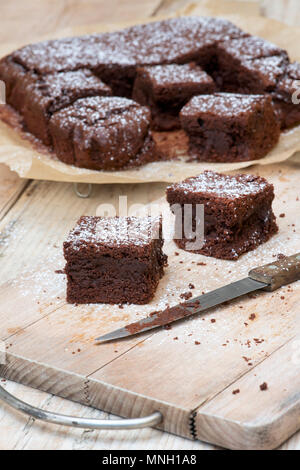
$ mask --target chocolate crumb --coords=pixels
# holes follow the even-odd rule
[[[263,382],[260,386],[260,390],[262,391],[266,391],[268,388],[268,384],[265,382]]]
[[[190,289],[194,289],[195,288],[194,284],[190,283],[189,286]]]
[[[280,218],[284,218],[285,217],[285,213],[281,213],[279,216]]]
[[[201,343],[199,341],[195,341],[195,345],[200,345]]]
[[[240,393],[240,389],[236,389],[232,391],[232,394],[235,395]]]
[[[253,320],[252,321],[256,318],[256,314],[252,313],[249,317],[249,320]]]
[[[212,320],[211,318],[211,323],[215,323],[216,321],[217,320],[213,318]]]
[[[180,298],[186,300],[187,300],[192,297],[192,293],[190,292],[187,292],[180,294]]]

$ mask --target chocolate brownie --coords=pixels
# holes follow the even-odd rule
[[[76,226],[70,233],[67,240],[64,244],[64,256],[66,260],[67,288],[67,302],[72,303],[101,303],[118,304],[127,303],[144,304],[150,302],[154,296],[158,283],[164,272],[164,267],[167,262],[167,256],[163,254],[162,221],[160,217],[155,218],[117,217],[90,217],[86,216],[79,219]]]
[[[289,64],[283,77],[279,80],[273,93],[272,93],[274,105],[281,123],[281,128],[284,129],[300,123],[300,64],[296,62]]]
[[[133,99],[143,105],[149,106],[152,114],[152,128],[156,130],[161,130],[166,131],[180,128],[179,112],[184,105],[195,95],[212,93],[215,89],[214,80],[199,67],[192,63],[190,64],[180,65],[174,64],[142,67],[137,69],[137,74],[133,90]]]
[[[11,92],[8,103],[19,109],[24,119],[26,128],[47,145],[51,145],[51,139],[49,135],[49,120],[54,113],[70,105],[76,100],[80,98],[92,96],[108,96],[112,94],[111,89],[90,71],[85,68],[80,70],[67,72],[55,73],[43,76],[39,76],[34,73],[27,73],[23,79],[18,81]]]
[[[262,93],[270,91],[274,89],[278,80],[284,73],[285,69],[289,62],[287,52],[279,47],[260,38],[254,37],[235,39],[218,43],[217,50],[217,57],[218,63],[217,70],[213,73],[218,85],[222,91],[235,92],[250,94]]]
[[[60,160],[79,167],[100,170],[115,170],[134,165],[139,165],[159,158],[150,130],[150,111],[131,100],[119,97],[93,97],[76,100],[72,105],[57,112],[51,118],[49,124],[49,130],[55,152]]]
[[[175,216],[175,242],[181,248],[205,255],[223,259],[236,259],[242,254],[255,248],[270,238],[278,229],[272,209],[272,202],[274,198],[274,190],[273,185],[268,183],[264,178],[252,175],[238,174],[233,176],[220,174],[210,171],[206,171],[200,175],[172,185],[167,188],[167,199]],[[204,243],[196,249],[190,249],[190,243],[195,241],[195,234],[200,222],[200,216],[197,212],[197,205],[204,205]],[[190,205],[192,208],[191,223],[194,234],[187,238],[184,223],[185,212]]]
[[[253,160],[262,158],[276,145],[280,134],[280,128],[270,96],[263,95],[251,95],[220,93],[210,95],[202,95],[194,97],[181,110],[180,117],[182,126],[189,138],[189,153],[200,161],[228,162]]]

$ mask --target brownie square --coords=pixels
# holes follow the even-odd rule
[[[137,69],[137,76],[134,84],[133,93],[133,99],[143,105],[149,106],[152,114],[152,129],[165,131],[180,128],[179,111],[194,95],[211,93],[215,91],[215,87],[214,82],[210,76],[205,73],[202,69],[194,64],[176,65],[178,64],[171,64],[148,67],[142,67]]]
[[[262,93],[274,89],[276,85],[278,78],[283,74],[288,63],[288,56],[285,50],[260,38],[254,36],[249,38],[243,38],[226,41],[219,43],[217,47],[218,67],[215,78],[218,85],[222,91],[235,92],[250,94]]]
[[[111,95],[111,89],[92,73],[88,70],[78,70],[75,71],[56,73],[43,76],[38,76],[33,73],[28,73],[23,80],[19,80],[18,84],[14,88],[10,97],[10,102],[15,107],[21,111],[27,129],[47,145],[51,145],[51,140],[48,129],[50,117],[56,112],[70,105],[77,99],[90,96],[107,96]]]
[[[55,151],[60,160],[79,167],[103,170],[123,169],[131,164],[138,165],[157,158],[156,148],[150,130],[150,111],[131,100],[119,97],[91,97],[77,100],[70,106],[54,114],[50,119],[49,128]]]
[[[285,73],[277,83],[276,88],[272,94],[276,111],[281,123],[281,128],[284,129],[295,125],[300,124],[300,106],[299,102],[300,98],[300,89],[299,85],[300,81],[300,65],[297,61],[288,65]]]
[[[163,274],[167,259],[162,250],[163,243],[162,234],[162,221],[160,217],[153,218],[149,217],[140,218],[132,217],[94,217],[86,216],[80,218],[76,226],[70,233],[67,240],[64,244],[64,256],[66,260],[67,288],[67,302],[72,303],[103,303],[116,304],[127,303],[144,304],[150,302],[154,295],[159,281]]]
[[[200,161],[227,162],[255,160],[264,157],[277,143],[280,133],[280,129],[271,98],[266,95],[251,95],[220,93],[210,95],[201,95],[193,98],[185,105],[180,114],[181,123],[189,138],[189,153]]]
[[[244,253],[253,249],[270,238],[278,229],[272,209],[272,202],[274,198],[274,190],[273,185],[268,183],[264,178],[252,175],[240,174],[230,176],[210,171],[206,171],[198,176],[186,179],[167,188],[167,199],[175,216],[175,224],[176,244],[183,249],[187,249],[187,244],[195,240],[187,238],[184,229],[184,215],[188,204],[192,206],[192,225],[194,233],[200,221],[197,217],[196,206],[201,203],[204,207],[204,244],[199,249],[191,251],[216,258],[234,260]],[[180,205],[181,210],[177,211]]]

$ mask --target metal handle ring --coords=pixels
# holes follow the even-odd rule
[[[76,195],[81,198],[89,198],[92,192],[92,184],[90,183],[86,183],[87,185],[87,192],[84,193],[79,190],[79,183],[74,183],[73,188]]]
[[[151,426],[154,426],[162,422],[163,417],[161,413],[157,411],[145,417],[129,419],[103,420],[98,419],[74,417],[50,412],[32,406],[20,400],[6,391],[1,385],[0,387],[0,399],[1,399],[10,406],[19,411],[36,419],[51,423],[72,427],[88,429],[114,430],[135,429],[139,429]]]

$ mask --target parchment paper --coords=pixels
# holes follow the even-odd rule
[[[151,163],[138,169],[113,172],[105,172],[81,169],[67,165],[59,161],[44,149],[42,150],[36,148],[28,141],[6,124],[0,121],[0,163],[5,163],[22,177],[27,178],[74,182],[105,183],[129,183],[162,181],[169,182],[177,181],[201,172],[205,169],[213,169],[219,171],[227,171],[245,168],[254,164],[264,165],[281,162],[287,159],[300,149],[300,126],[281,134],[279,143],[267,156],[260,160],[246,162],[223,164],[187,162],[188,157],[181,152],[181,159]],[[229,20],[250,33],[258,35],[275,43],[288,50],[291,60],[300,60],[299,46],[300,40],[300,29],[284,25],[276,21],[252,15],[252,10],[247,2],[244,6],[239,2],[226,2],[212,1],[208,7],[208,2],[203,2],[202,6],[191,4],[176,15],[202,15],[221,16]],[[118,29],[128,26],[127,22],[121,24],[105,25],[101,24],[70,28],[54,35],[58,37]],[[5,47],[1,47],[1,55],[9,52],[16,47],[8,43]],[[238,11],[240,15],[226,14],[233,11]],[[141,23],[150,21],[143,19],[132,23]],[[242,15],[244,7],[245,16]]]

